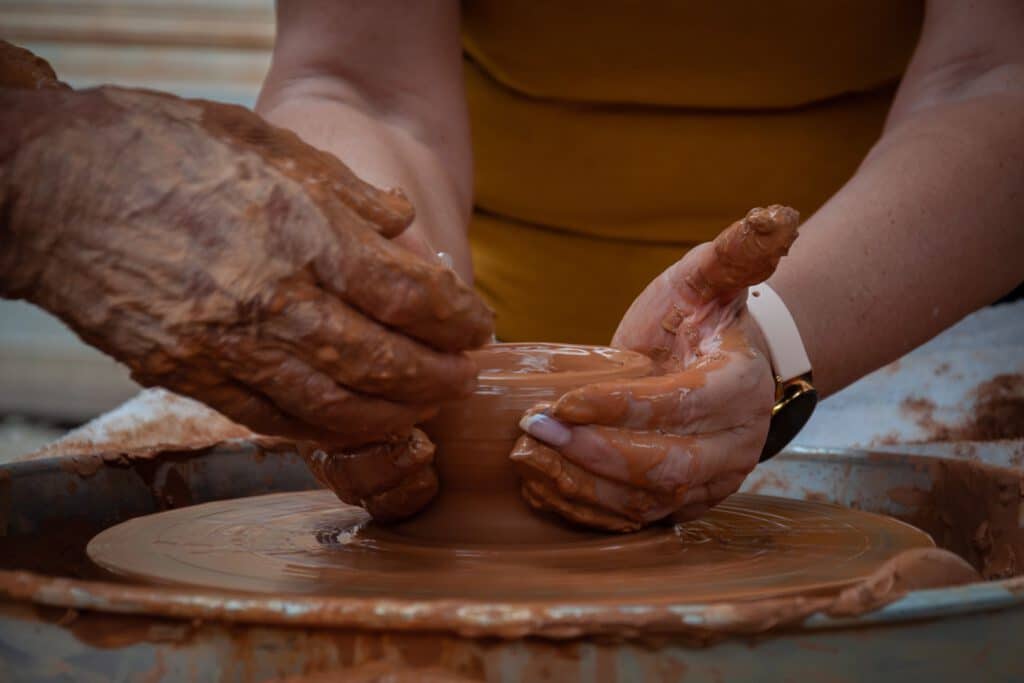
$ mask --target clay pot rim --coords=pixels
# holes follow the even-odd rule
[[[542,342],[497,342],[469,352],[471,357],[485,354],[491,350],[507,351],[521,349],[529,351],[567,349],[597,354],[607,359],[607,364],[593,369],[549,372],[538,372],[498,373],[481,370],[478,379],[479,384],[508,386],[523,385],[533,385],[542,386],[554,383],[566,383],[583,384],[628,376],[642,376],[650,373],[653,367],[653,362],[649,357],[634,351],[607,346]]]

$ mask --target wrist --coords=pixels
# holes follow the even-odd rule
[[[830,316],[821,314],[820,288],[807,283],[793,267],[793,263],[784,263],[766,283],[777,293],[791,316],[798,331],[814,374],[815,385],[821,399],[837,390],[832,383],[833,374],[822,342],[822,335],[828,333],[827,324]],[[823,329],[818,323],[825,320],[826,327]]]
[[[759,328],[768,351],[773,371],[777,382],[784,382],[799,377],[811,375],[812,366],[799,329],[784,300],[768,283],[762,283],[748,288],[747,309]]]

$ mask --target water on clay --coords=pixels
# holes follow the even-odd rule
[[[933,545],[927,534],[894,519],[825,504],[751,495],[735,495],[699,520],[680,525],[661,524],[627,536],[581,530],[530,510],[519,493],[519,479],[508,456],[521,433],[517,423],[525,410],[584,384],[645,376],[651,362],[639,354],[608,348],[545,344],[497,344],[474,352],[481,379],[474,395],[443,405],[438,416],[423,426],[437,447],[434,461],[442,487],[435,501],[410,521],[388,527],[374,522],[362,508],[345,505],[329,491],[292,492],[207,503],[133,519],[101,532],[87,547],[88,556],[100,567],[122,578],[150,583],[281,594],[343,597],[509,601],[581,601],[704,602],[834,591],[863,579],[902,550]]]
[[[362,509],[341,505],[329,491],[306,491],[213,502],[133,519],[101,532],[87,547],[88,556],[103,569],[133,581],[281,594],[505,601],[673,601],[695,603],[760,597],[831,592],[865,578],[883,562],[906,549],[933,545],[924,532],[891,518],[821,503],[745,494],[735,495],[700,519],[686,524],[657,526],[631,535],[606,535],[568,543],[512,546],[432,543],[374,524]]]

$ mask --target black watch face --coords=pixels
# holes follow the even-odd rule
[[[760,458],[762,462],[775,455],[794,439],[811,417],[817,402],[817,394],[815,390],[806,388],[789,397],[783,399],[783,404],[771,419],[769,434]]]

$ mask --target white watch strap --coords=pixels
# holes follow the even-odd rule
[[[781,298],[766,282],[749,288],[747,302],[749,312],[759,326],[767,342],[773,370],[780,381],[786,381],[806,374],[811,371],[811,365],[795,321]]]

